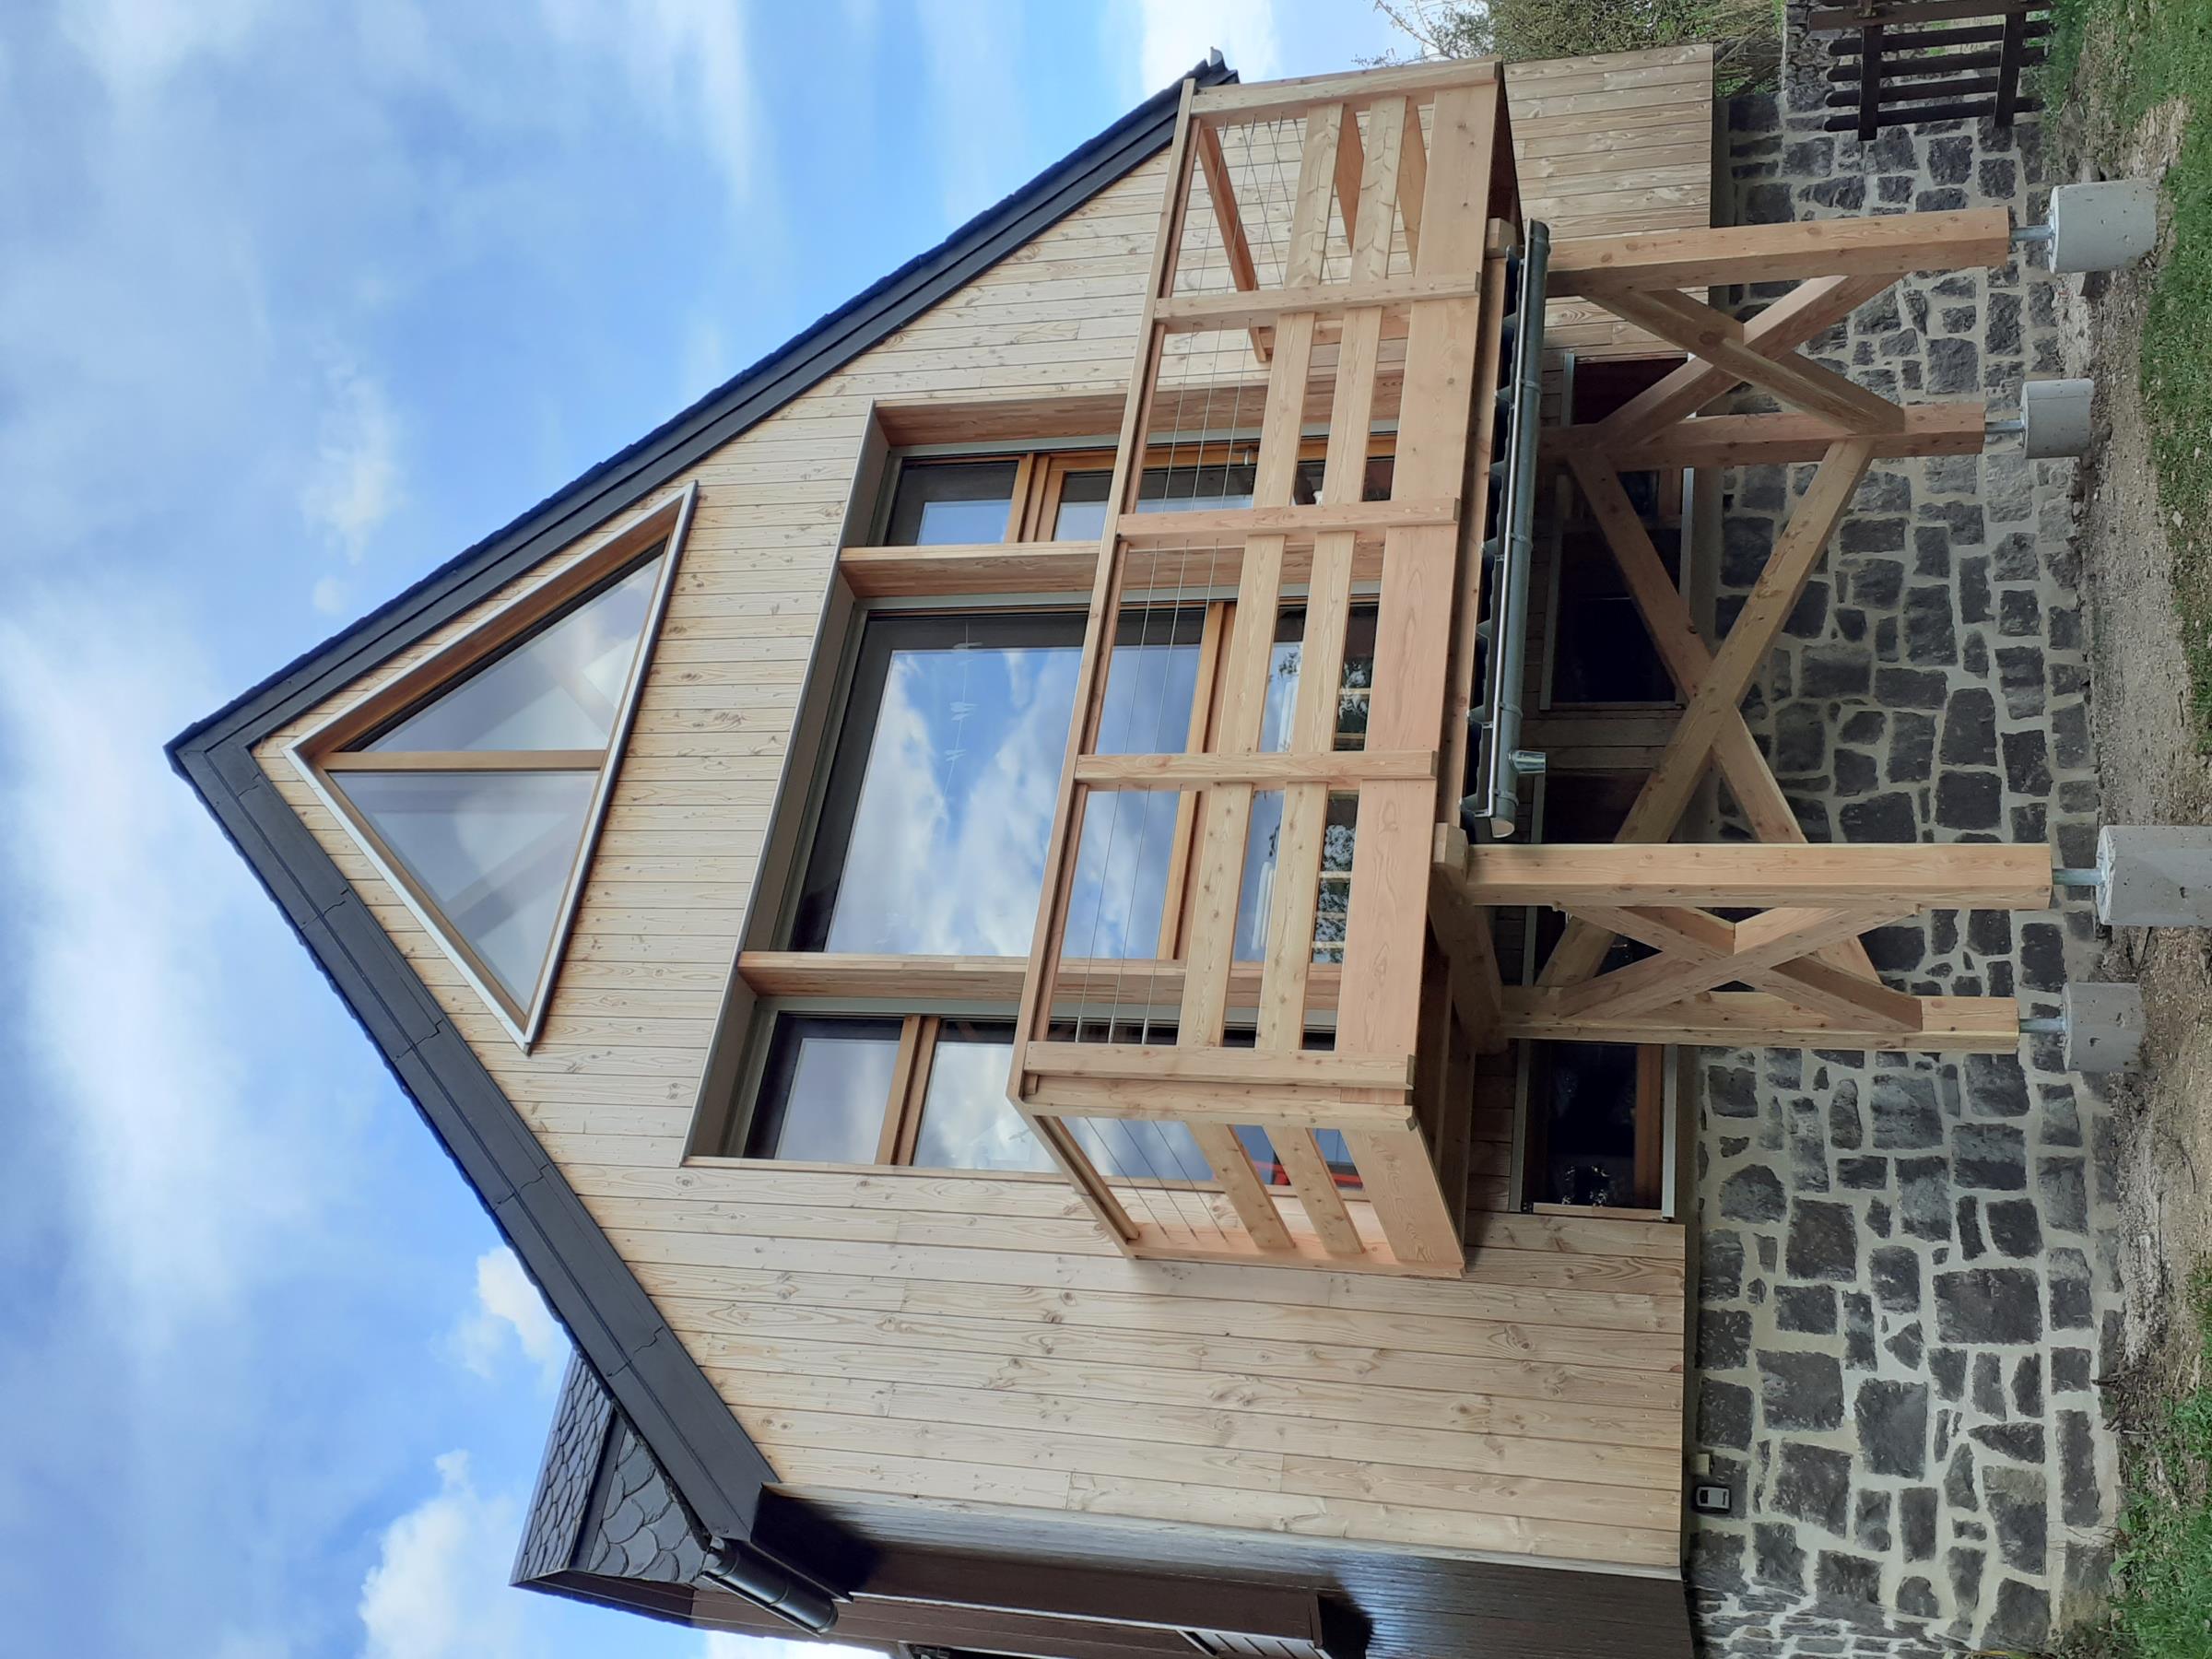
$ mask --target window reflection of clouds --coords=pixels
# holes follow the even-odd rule
[[[1080,654],[1073,646],[1012,649],[974,647],[894,651],[889,661],[827,941],[831,951],[1022,956],[1030,947]],[[1172,794],[1096,795],[1084,830],[1067,935],[1088,955],[1150,954],[1157,949],[1175,807]],[[1112,657],[1101,725],[1101,752],[1163,752],[1182,748],[1197,673],[1194,645],[1138,643],[1116,648]]]
[[[940,1039],[935,1045],[912,1162],[917,1167],[1006,1171],[1051,1171],[1056,1167],[1006,1098],[1012,1039]]]
[[[897,1055],[896,1041],[811,1035],[803,1037],[773,1153],[779,1159],[837,1163],[867,1163],[875,1160]]]

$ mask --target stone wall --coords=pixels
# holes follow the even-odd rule
[[[1705,1053],[1697,1168],[1702,1253],[1696,1443],[1735,1500],[1732,1515],[1695,1520],[1692,1578],[1704,1641],[1720,1655],[1922,1654],[1979,1643],[2035,1648],[2067,1594],[2100,1586],[2107,1568],[2112,1461],[2095,1388],[2110,1268],[2097,1231],[2115,1153],[2102,1104],[2059,1068],[2054,1041],[2035,1040],[2027,1062],[1822,1052]],[[2098,818],[2071,522],[2072,462],[2030,464],[2003,439],[1982,457],[1876,464],[1747,711],[1811,838],[1853,841],[2051,840],[2069,864],[2091,863]],[[1782,96],[1734,102],[1728,163],[1740,223],[2006,204],[2026,220],[2043,207],[2032,120],[2009,135],[1966,122],[1891,130],[1871,144],[1823,132],[1826,47],[1796,30]],[[2052,288],[2040,267],[1911,278],[1813,345],[1814,356],[1880,392],[1908,399],[1984,394],[2008,413],[2022,377],[2058,370]],[[1882,930],[1868,944],[1889,982],[1923,994],[2019,995],[2028,1013],[2056,1013],[2059,988],[2095,959],[2094,917],[2081,903],[2047,917],[1974,912]],[[1715,624],[1727,627],[1811,469],[1750,468],[1728,475]]]

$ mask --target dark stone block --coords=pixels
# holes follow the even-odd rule
[[[1708,1447],[1728,1447],[1747,1452],[1751,1442],[1752,1409],[1749,1388],[1708,1378],[1701,1379],[1699,1385],[1698,1436],[1700,1444]]]
[[[2087,1413],[2066,1409],[2058,1414],[2059,1457],[2061,1479],[2062,1518],[2066,1525],[2084,1528],[2097,1526],[2101,1519],[2101,1494],[2097,1477],[2093,1430]]]
[[[1787,184],[1770,182],[1752,185],[1742,196],[1743,222],[1759,224],[1789,223],[1794,218],[1791,188]]]
[[[1929,1416],[1926,1384],[1876,1379],[1860,1382],[1854,1400],[1854,1418],[1860,1450],[1871,1473],[1918,1478],[1925,1473]]]
[[[2002,740],[2006,778],[2015,793],[2034,796],[2047,795],[2052,789],[2053,780],[2049,767],[2047,741],[2042,732],[2030,728],[2026,730],[2003,734]]]
[[[1997,1191],[2025,1191],[2027,1183],[2025,1137],[2019,1127],[1998,1124],[1971,1124],[1958,1125],[1953,1137],[1954,1178],[1963,1187]]]
[[[1852,1460],[1848,1453],[1796,1442],[1783,1443],[1779,1469],[1771,1498],[1778,1512],[1818,1524],[1839,1537],[1845,1535],[1851,1484]]]
[[[2046,1458],[2046,1435],[2041,1423],[1980,1424],[1970,1430],[1973,1441],[2023,1463],[2041,1465]]]
[[[1793,1205],[1786,1256],[1788,1271],[1796,1278],[1852,1281],[1858,1277],[1857,1231],[1850,1206],[1838,1203],[1801,1200]]]
[[[2006,1415],[2001,1359],[1994,1353],[1983,1353],[1975,1356],[1972,1368],[1971,1394],[1974,1409],[1983,1416],[2002,1419]]]
[[[1777,1324],[1783,1331],[1802,1334],[1827,1335],[1837,1331],[1837,1297],[1832,1286],[1779,1286],[1775,1292]]]
[[[1947,765],[1994,764],[1997,759],[1994,701],[1990,692],[1977,688],[1963,688],[1951,695],[1944,717],[1940,759]]]
[[[2051,718],[2052,746],[2056,763],[2063,768],[2080,768],[2089,764],[2090,753],[2087,705],[2080,703],[2073,703],[2053,712]]]
[[[1784,631],[1792,637],[1804,640],[1818,639],[1825,632],[1830,603],[1830,590],[1827,582],[1812,582],[1807,584],[1784,624]]]
[[[1974,142],[1971,136],[1962,135],[1955,137],[1934,138],[1929,141],[1926,153],[1928,176],[1937,184],[1957,185],[1966,183],[1974,161]]]
[[[2042,1235],[2036,1207],[2031,1201],[2020,1199],[1996,1202],[1988,1206],[1987,1216],[1990,1238],[1995,1249],[2002,1254],[2015,1258],[2029,1258],[2040,1254],[2042,1247]]]
[[[1749,1069],[1731,1066],[1708,1066],[1705,1071],[1707,1099],[1715,1115],[1730,1118],[1752,1118],[1758,1116],[1759,1107],[1755,1075]]]
[[[1865,182],[1863,175],[1849,174],[1821,179],[1808,187],[1805,193],[1807,200],[1821,206],[1847,212],[1856,212],[1865,206]]]
[[[1992,595],[1987,578],[1988,561],[1981,557],[1960,559],[1959,571],[1959,617],[1961,623],[1973,624],[1989,621],[1992,614]]]
[[[1856,841],[1885,841],[1912,842],[1920,838],[1910,795],[1900,792],[1892,792],[1853,801],[1841,807],[1837,816],[1846,840]]]
[[[1912,1236],[1930,1241],[1948,1241],[1951,1237],[1951,1212],[1947,1159],[1937,1157],[1898,1159],[1897,1171],[1900,1190],[1900,1215],[1904,1230]]]
[[[1720,1201],[1721,1214],[1731,1219],[1756,1222],[1771,1222],[1781,1219],[1786,1206],[1786,1196],[1780,1177],[1771,1170],[1755,1163],[1730,1176],[1722,1187]]]
[[[1824,1599],[1880,1605],[1881,1598],[1881,1562],[1876,1559],[1835,1551],[1820,1551],[1816,1565],[1816,1592]]]
[[[1940,1147],[1943,1139],[1942,1117],[1933,1077],[1920,1073],[1885,1073],[1877,1075],[1872,1086],[1873,1145],[1877,1149],[1922,1150]]]
[[[1951,557],[1947,535],[1941,526],[1922,525],[1916,527],[1913,534],[1914,574],[1923,577],[1947,578],[1951,574]]]
[[[1998,1582],[1994,1609],[1983,1634],[1985,1644],[2014,1651],[2031,1652],[2041,1650],[2050,1633],[2050,1601],[2047,1590],[2009,1577]]]
[[[1909,1371],[1918,1371],[1922,1366],[1924,1349],[1924,1340],[1920,1324],[1915,1323],[1901,1328],[1884,1344],[1887,1350]]]
[[[1744,1312],[1707,1309],[1700,1313],[1698,1364],[1706,1371],[1735,1370],[1747,1363],[1751,1332],[1750,1315]]]
[[[1934,710],[1942,707],[1947,689],[1947,679],[1940,671],[1887,667],[1876,671],[1875,696],[1885,706],[1893,709]]]
[[[1984,1558],[1981,1550],[1956,1547],[1947,1553],[1947,1562],[1952,1585],[1954,1605],[1970,1609],[1978,1606],[1984,1567]]]
[[[1906,654],[1914,666],[1930,667],[1952,664],[1958,660],[1958,643],[1954,628],[1950,588],[1936,584],[1921,584],[1909,589],[1905,596],[1902,609]]]
[[[1862,648],[1839,646],[1809,648],[1801,654],[1800,694],[1815,698],[1835,698],[1865,695],[1872,688],[1873,666],[1872,656]]]
[[[1945,1342],[2012,1344],[2040,1341],[2042,1332],[2040,1288],[2036,1275],[2025,1269],[1990,1267],[1938,1273],[1936,1279],[1936,1303],[1938,1337]]]
[[[1757,582],[1770,557],[1775,534],[1774,521],[1736,514],[1724,517],[1720,577],[1724,585],[1734,588],[1749,588]]]
[[[2066,1231],[2086,1232],[2088,1225],[2088,1198],[2083,1160],[2077,1157],[2040,1159],[2038,1166],[2038,1188],[2041,1200],[2043,1216],[2053,1227]]]
[[[2015,1411],[2022,1417],[2030,1418],[2040,1418],[2043,1410],[2042,1363],[2041,1355],[2029,1355],[2019,1359],[2015,1365],[2012,1386],[2012,1399]]]
[[[1889,610],[1896,606],[1901,594],[1904,572],[1901,562],[1893,559],[1867,558],[1852,561],[1846,567],[1846,593],[1852,603],[1870,609]]]
[[[1958,1233],[1961,1257],[1968,1262],[1978,1260],[1987,1253],[1979,1224],[1979,1206],[1972,1197],[1960,1197],[1957,1203]]]
[[[2042,618],[2040,605],[2033,591],[2023,589],[2006,589],[1999,597],[1999,632],[2008,638],[2035,638],[2042,631]]]
[[[1845,799],[1865,794],[1875,789],[1879,780],[1877,763],[1871,755],[1851,749],[1840,749],[1835,753],[1832,778],[1833,794]]]
[[[1897,1605],[1900,1612],[1918,1618],[1932,1619],[1939,1616],[1940,1608],[1933,1585],[1927,1578],[1916,1576],[1901,1580],[1897,1595]]]
[[[2044,700],[2044,663],[2042,652],[2037,647],[2002,647],[1995,652],[2000,688],[2005,692],[2008,714],[2015,720],[2030,720],[2041,714]]]
[[[1935,731],[1935,720],[1924,714],[1900,712],[1896,717],[1888,754],[1887,779],[1891,784],[1925,782],[1931,777]]]
[[[1733,1300],[1741,1294],[1744,1267],[1744,1253],[1741,1236],[1731,1231],[1706,1231],[1700,1240],[1699,1277],[1701,1299],[1709,1302]]]
[[[1854,1370],[1872,1371],[1877,1364],[1874,1341],[1875,1323],[1871,1299],[1862,1292],[1847,1292],[1841,1300],[1846,1343],[1846,1363]]]
[[[1843,1419],[1843,1397],[1841,1367],[1832,1355],[1770,1350],[1758,1355],[1764,1419],[1769,1430],[1816,1430],[1838,1428]]]
[[[1966,1101],[1977,1116],[2007,1118],[2024,1116],[2029,1106],[2026,1078],[2018,1058],[2014,1054],[1966,1056],[1963,1071]],[[2003,912],[1976,912],[1970,916],[1968,931],[1970,944],[1978,951],[1992,953],[1995,932],[1983,919],[1994,916],[2002,926],[2003,943],[1994,946],[1994,954],[2009,949],[2009,917]]]
[[[1886,1240],[1891,1236],[1892,1211],[1888,1204],[1878,1201],[1869,1205],[1866,1215],[1866,1229],[1875,1238]]]
[[[1879,1191],[1888,1187],[1888,1159],[1875,1157],[1840,1158],[1836,1167],[1838,1185],[1843,1189],[1858,1191]]]
[[[2054,1392],[2084,1392],[2090,1386],[2093,1370],[2091,1354],[2087,1348],[2071,1347],[2053,1350],[2051,1356],[2051,1386]],[[2062,1438],[2065,1431],[2062,1421]]]
[[[1980,1502],[1974,1480],[1975,1462],[1971,1446],[1962,1442],[1953,1450],[1943,1481],[1944,1499],[1954,1512],[1979,1512]]]
[[[2007,535],[1995,546],[1993,557],[1994,574],[2001,581],[2030,581],[2037,579],[2041,572],[2041,561],[2033,536],[2026,533],[2016,532]]]
[[[1943,1399],[1955,1402],[1964,1397],[1969,1357],[1959,1350],[1945,1348],[1932,1351],[1929,1360],[1929,1368]]]
[[[1771,757],[1773,771],[1782,775],[1811,775],[1825,771],[1828,739],[1828,723],[1820,707],[1809,702],[1794,701],[1782,705],[1776,714]]]
[[[2046,1267],[2050,1277],[2052,1324],[2056,1329],[2088,1330],[2092,1323],[2089,1277],[2086,1258],[2080,1251],[2058,1248],[2051,1252]]]
[[[1923,1290],[1919,1253],[1908,1247],[1893,1246],[1874,1250],[1869,1256],[1869,1282],[1883,1310],[1894,1312],[1917,1312],[1921,1305]]]
[[[1753,1527],[1754,1573],[1758,1582],[1802,1594],[1806,1586],[1806,1556],[1794,1528],[1777,1523],[1759,1523]]]
[[[1839,1150],[1855,1150],[1864,1144],[1864,1127],[1855,1081],[1847,1079],[1837,1086],[1828,1106],[1828,1141]]]
[[[1854,1542],[1864,1548],[1886,1553],[1894,1546],[1891,1526],[1891,1499],[1887,1491],[1862,1491],[1856,1494],[1853,1510],[1853,1533]]]
[[[2002,782],[1996,773],[1973,771],[1946,771],[1937,781],[1935,811],[1937,825],[1951,830],[1993,830],[2002,822]]]
[[[2018,190],[2017,165],[2011,159],[1994,158],[1983,159],[1979,165],[1979,187],[1983,196],[2001,200],[2010,197]]]
[[[1958,395],[1980,390],[1980,361],[1978,349],[1972,341],[1961,338],[1937,338],[1927,341],[1928,388],[1936,394]]]
[[[1902,1490],[1898,1497],[1898,1523],[1907,1559],[1914,1562],[1934,1559],[1936,1541],[1937,1495],[1934,1488],[1918,1487]]]
[[[1908,521],[1900,516],[1862,516],[1845,517],[1839,528],[1836,546],[1845,554],[1902,552],[1906,546]]]
[[[2049,923],[2024,923],[2019,929],[2019,965],[2023,982],[2031,990],[2056,993],[2062,990],[2066,980],[2063,935],[2058,926]]]
[[[1747,1587],[1744,1568],[1745,1540],[1739,1535],[1707,1528],[1697,1531],[1691,1538],[1692,1558],[1688,1574],[1690,1583],[1700,1589],[1719,1594],[1737,1593]]]

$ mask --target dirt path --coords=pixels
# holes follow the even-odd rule
[[[2196,750],[2189,713],[2189,689],[2170,575],[2171,558],[2137,385],[2138,352],[2158,347],[2143,335],[2152,270],[2073,279],[2060,303],[2068,371],[2098,382],[2101,441],[2082,470],[2077,535],[2087,595],[2102,821],[2114,824],[2212,823],[2212,768]],[[2115,1082],[2120,1227],[2117,1240],[2121,1351],[2103,1356],[2123,1423],[2132,1418],[2134,1403],[2194,1383],[2195,1339],[2168,1340],[2177,1289],[2212,1248],[2212,936],[2199,931],[2114,929],[2099,977],[2141,982],[2150,1025],[2144,1066]],[[2166,107],[2124,138],[2079,129],[2059,135],[2077,177],[2157,175],[2172,160],[2180,129],[2179,108]]]

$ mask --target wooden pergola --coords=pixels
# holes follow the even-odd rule
[[[1460,825],[1494,494],[1509,482],[1498,445],[1511,263],[1522,235],[1502,88],[1495,65],[1461,63],[1185,94],[1112,485],[1042,901],[1020,1005],[1010,1098],[1130,1253],[1456,1275],[1464,1258],[1455,1189],[1474,1054],[1519,1039],[2004,1052],[2018,1042],[2017,1005],[2000,998],[1916,996],[1882,984],[1858,935],[1929,909],[2044,909],[2052,868],[2043,846],[1810,845],[1739,709],[1874,459],[1978,452],[1986,415],[1979,400],[1901,407],[1806,357],[1798,348],[1908,273],[2003,264],[2012,241],[2004,211],[1950,212],[1566,241],[1550,248],[1548,295],[1583,297],[1685,351],[1687,362],[1603,421],[1542,432],[1542,459],[1578,480],[1685,706],[1614,845],[1470,844]],[[1193,923],[1175,963],[1172,1038],[1126,1041],[1111,1012],[1096,1034],[1065,1015],[1096,970],[1065,948],[1087,810],[1118,790],[1175,790],[1197,823]],[[1101,753],[1101,715],[1119,617],[1159,585],[1176,550],[1227,554],[1241,617],[1303,606],[1301,665],[1287,747],[1262,747],[1272,628],[1239,627],[1226,648],[1221,711],[1211,731],[1176,753]],[[1782,462],[1818,464],[1725,639],[1706,641],[1628,500],[1623,471]],[[1238,360],[1265,366],[1250,507],[1137,514],[1147,446],[1222,396],[1171,343],[1233,333]],[[1085,1153],[1072,1119],[1182,1123],[1209,1163],[1240,1231],[1233,1237],[1135,1218],[1115,1174]],[[1358,803],[1341,967],[1326,994],[1314,972],[1314,908],[1332,798]],[[1254,982],[1234,942],[1255,792],[1282,792],[1265,945]],[[1341,746],[1335,713],[1348,606],[1372,589],[1378,639],[1363,747]],[[1488,911],[1552,906],[1570,922],[1535,986],[1501,984]],[[1673,840],[1708,768],[1718,771],[1757,841],[1692,846]],[[1297,135],[1295,182],[1277,198],[1240,199],[1234,164],[1289,124]],[[1362,500],[1336,481],[1359,477],[1371,432],[1395,427],[1395,465],[1388,500]],[[1717,286],[1797,284],[1747,324],[1700,297]],[[1298,447],[1319,421],[1328,435],[1324,500],[1293,500]],[[1291,1182],[1288,1195],[1258,1183],[1237,1128],[1263,1129]],[[1785,413],[1709,417],[1699,412],[1745,382],[1770,392]],[[1360,1183],[1350,1200],[1315,1135],[1340,1130]],[[1209,281],[1194,281],[1184,254],[1194,243],[1222,256]],[[1656,953],[1601,972],[1617,936]],[[1279,280],[1263,284],[1253,247],[1280,247]]]

